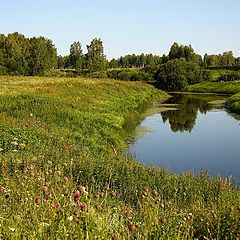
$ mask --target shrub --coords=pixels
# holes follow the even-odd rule
[[[8,73],[7,68],[3,66],[0,65],[0,75],[7,75]]]
[[[218,78],[218,81],[233,81],[240,80],[240,72],[231,71],[233,72],[226,73],[222,75]]]

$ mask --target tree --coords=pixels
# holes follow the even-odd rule
[[[231,66],[235,64],[235,60],[233,54],[233,52],[231,51],[227,51],[229,52],[224,52],[222,56],[221,65],[224,66]]]
[[[5,65],[5,49],[4,45],[5,47],[6,36],[4,34],[0,34],[0,75],[2,75],[7,74],[8,70],[6,66]]]
[[[29,48],[29,39],[25,38],[25,36],[16,32],[15,33],[9,34],[8,35],[5,40],[4,45],[4,49],[5,65],[8,69],[8,71],[12,74],[19,74],[26,75],[28,72],[28,68]]]
[[[103,43],[100,38],[96,38],[92,40],[92,42],[87,47],[86,62],[88,64],[86,64],[89,71],[90,72],[102,71],[102,70],[106,69],[107,62],[106,57],[104,54],[104,52]]]
[[[204,66],[207,67],[212,67],[221,66],[221,62],[222,56],[220,55],[214,55],[216,54],[211,55],[205,54],[204,56],[203,63],[204,61]]]
[[[160,87],[160,88],[171,91],[174,90],[180,90],[189,84],[193,84],[202,81],[202,72],[200,67],[196,64],[192,62],[187,62],[184,58],[180,59],[171,60],[164,64],[162,64],[156,73],[154,77],[159,83]]]
[[[236,66],[240,66],[240,57],[236,58],[235,59],[235,64]]]
[[[29,75],[42,75],[47,71],[57,66],[57,53],[56,49],[53,44],[52,41],[43,37],[34,37],[30,39],[30,47],[29,68]]]
[[[117,61],[114,57],[109,63],[109,68],[118,68],[119,67],[118,63],[118,59]]]
[[[169,53],[169,54],[168,57],[169,55],[169,60],[171,60],[179,58],[179,47],[178,43],[174,42],[171,47]]]
[[[177,44],[179,43],[174,42],[170,49],[169,54],[169,60],[171,60],[183,58],[187,61],[192,62],[194,62],[200,65],[202,64],[202,62],[200,58],[201,56],[195,53],[194,50],[191,45],[186,46],[182,45]]]
[[[83,58],[82,47],[80,43],[81,42],[74,42],[70,47],[70,52],[69,59],[70,65],[71,67],[76,69],[78,73],[79,72],[82,72],[84,67],[83,66]]]

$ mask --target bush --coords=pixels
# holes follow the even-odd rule
[[[217,80],[220,81],[233,81],[240,80],[240,72],[231,71],[233,72],[226,73],[220,76]]]
[[[106,71],[98,71],[100,72],[95,72],[87,74],[88,77],[95,78],[107,78],[107,74]]]
[[[125,68],[123,69],[109,69],[105,71],[95,72],[86,75],[89,77],[94,78],[110,78],[119,80],[136,81],[153,81],[153,75],[141,69],[129,69]]]
[[[0,75],[7,75],[8,73],[7,68],[3,66],[0,65]]]

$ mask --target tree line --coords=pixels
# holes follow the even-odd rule
[[[103,45],[101,39],[96,38],[91,41],[90,45],[87,46],[87,54],[83,54],[80,42],[74,42],[70,47],[70,54],[64,57],[60,56],[57,56],[57,49],[51,40],[41,36],[37,37],[28,38],[21,34],[16,32],[6,35],[0,33],[0,74],[21,75],[44,75],[48,70],[59,68],[74,68],[80,76],[85,70],[91,72],[100,71],[106,69],[108,65],[108,62],[104,54]]]
[[[0,34],[0,74],[25,75],[43,75],[46,70],[57,67],[57,51],[52,41],[44,37],[37,37],[27,38],[23,35],[19,33],[15,32],[6,36],[4,34]]]
[[[209,77],[209,73],[205,69],[235,67],[239,70],[240,62],[240,58],[234,58],[232,51],[225,52],[218,55],[211,55],[205,54],[203,58],[195,52],[191,45],[182,45],[174,42],[169,51],[168,55],[159,56],[151,54],[146,54],[134,55],[136,54],[122,56],[117,59],[114,58],[108,61],[104,52],[103,41],[99,38],[94,38],[87,47],[87,52],[83,54],[82,46],[79,41],[75,41],[70,45],[69,54],[66,56],[57,55],[57,49],[51,40],[41,36],[37,37],[28,38],[19,33],[15,32],[7,35],[0,34],[0,74],[21,75],[44,75],[53,69],[60,69],[61,71],[70,70],[74,71],[74,75],[81,75],[97,77],[107,77],[125,80],[156,81],[162,89],[171,90],[179,90],[189,84],[200,82]],[[229,81],[239,79],[240,73],[236,72],[232,73],[226,72],[227,73],[218,80]]]

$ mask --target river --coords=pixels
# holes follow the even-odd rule
[[[235,179],[240,179],[240,121],[226,110],[223,105],[224,100],[224,96],[204,95],[196,95],[174,94],[172,98],[161,104],[155,104],[150,114],[142,121],[141,126],[144,130],[140,136],[130,146],[130,154],[135,155],[138,161],[148,165],[158,166],[162,168],[166,168],[179,174],[183,172],[190,171],[196,174],[203,171],[208,171],[209,175],[214,176],[228,177],[232,176]]]

